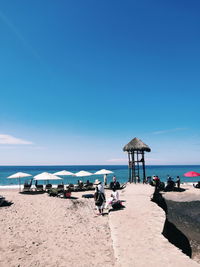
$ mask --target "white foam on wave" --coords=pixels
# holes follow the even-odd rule
[[[19,185],[0,185],[0,189],[18,189],[19,187]]]

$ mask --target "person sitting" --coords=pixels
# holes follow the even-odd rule
[[[111,209],[114,210],[120,209],[124,207],[119,199],[119,194],[118,192],[114,187],[110,197],[107,202],[105,208],[109,210]]]
[[[153,181],[156,189],[158,189],[160,182],[160,178],[158,176],[154,176],[154,177]]]
[[[66,190],[64,192],[64,197],[66,198],[70,198],[71,196],[71,189],[69,185],[67,187],[66,185]]]
[[[192,185],[196,188],[200,188],[200,181],[197,181],[199,182],[195,185],[194,184]]]
[[[165,191],[173,191],[175,186],[175,182],[173,181],[171,177],[169,177],[167,181],[167,186],[165,187]]]
[[[78,179],[78,186],[81,191],[83,189],[83,185],[84,185],[82,180],[79,181]]]

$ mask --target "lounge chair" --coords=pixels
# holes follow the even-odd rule
[[[86,190],[93,190],[94,188],[93,183],[88,182],[84,184],[83,188]]]
[[[37,191],[44,191],[43,185],[37,185],[36,188]]]
[[[52,184],[47,184],[45,187],[45,191],[47,191],[51,189],[52,188]]]
[[[78,184],[74,184],[73,187],[73,191],[79,191],[79,185]]]
[[[31,187],[32,185],[32,181],[31,179],[30,183],[26,182],[24,183],[24,187],[22,191],[23,192],[28,192],[32,191]]]
[[[68,188],[71,192],[75,191],[75,187],[74,184],[70,184],[67,186],[67,190]]]
[[[57,187],[57,189],[64,189],[64,185],[62,184],[58,184]]]
[[[58,189],[56,188],[52,188],[48,190],[49,197],[50,196],[54,196],[52,197],[58,196]]]
[[[36,191],[43,192],[44,190],[43,185],[38,185],[37,181],[36,179],[35,185]]]

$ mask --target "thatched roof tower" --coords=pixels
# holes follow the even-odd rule
[[[149,152],[152,150],[148,147],[150,146],[148,146],[139,139],[135,137],[135,138],[130,141],[129,143],[124,146],[123,151],[129,152],[136,151],[144,151]]]
[[[151,150],[148,146],[139,139],[137,138],[133,138],[129,143],[124,146],[123,151],[129,152],[128,153],[128,157],[129,177],[129,181],[132,182],[140,182],[140,166],[138,165],[142,164],[143,178],[143,183],[144,183],[146,179],[145,168],[145,164],[144,153],[146,152],[150,152]]]

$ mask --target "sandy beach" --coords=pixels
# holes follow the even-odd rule
[[[55,266],[61,267],[66,265],[75,266],[148,266],[200,266],[184,254],[174,246],[161,234],[163,230],[166,217],[164,211],[153,202],[150,199],[153,193],[154,188],[147,185],[128,185],[125,190],[120,191],[120,198],[124,201],[125,209],[109,213],[109,215],[97,216],[93,199],[88,199],[82,198],[82,194],[87,192],[79,192],[71,194],[75,199],[65,199],[50,197],[46,194],[32,195],[27,195],[19,194],[17,190],[7,190],[1,191],[1,195],[4,195],[8,201],[13,201],[13,205],[0,208],[0,253],[1,251],[0,263],[0,267]],[[106,193],[108,197],[110,193],[108,189]]]
[[[19,194],[18,191],[5,191],[0,193],[5,196],[7,200],[12,201],[14,204],[9,207],[4,207],[0,208],[1,215],[0,218],[0,255],[1,253],[0,264],[1,267],[9,267],[48,266],[53,267],[57,266],[61,267],[67,266],[70,262],[70,266],[113,266],[115,261],[107,216],[99,217],[95,217],[94,200],[81,198],[83,192],[72,194],[79,199],[65,199],[50,197],[46,194],[34,195],[27,195]]]

